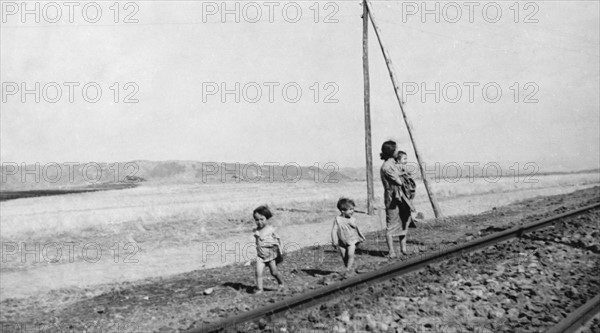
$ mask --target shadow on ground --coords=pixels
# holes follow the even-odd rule
[[[244,292],[251,293],[253,292],[255,287],[241,283],[233,282],[227,282],[223,284],[223,286],[232,288],[238,291],[242,291]]]
[[[335,271],[326,270],[314,269],[302,269],[302,271],[314,277],[323,276],[324,276],[335,273]]]

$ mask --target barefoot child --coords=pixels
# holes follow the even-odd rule
[[[268,225],[268,221],[273,215],[267,206],[258,206],[253,212],[253,217],[257,226],[253,231],[256,242],[257,255],[256,266],[256,283],[257,287],[256,292],[258,294],[263,292],[263,269],[267,264],[273,277],[275,277],[279,285],[279,289],[283,288],[284,284],[281,276],[277,269],[277,264],[283,260],[281,255],[282,253],[281,239],[275,232],[275,227]]]
[[[341,214],[335,217],[331,233],[332,243],[334,247],[338,247],[344,263],[347,272],[351,271],[354,261],[354,256],[356,245],[361,242],[365,241],[365,237],[361,233],[356,224],[356,220],[353,216],[355,204],[353,200],[345,198],[341,198],[337,203],[337,207]]]

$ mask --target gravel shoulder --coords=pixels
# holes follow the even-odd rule
[[[600,229],[598,225],[600,218],[600,208],[581,215],[563,219],[553,227],[527,234],[520,238],[502,243],[428,266],[423,270],[384,282],[346,292],[340,298],[309,310],[294,312],[271,321],[264,320],[245,325],[244,332],[257,332],[277,328],[285,328],[293,332],[303,329],[343,333],[364,331],[385,332],[391,331],[410,332],[545,332],[600,292]],[[584,332],[597,332],[600,328],[593,320]]]

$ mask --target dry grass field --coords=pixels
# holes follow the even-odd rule
[[[335,203],[339,197],[346,196],[357,200],[359,212],[366,210],[366,184],[360,181],[323,184],[305,181],[294,183],[251,183],[154,185],[150,183],[131,189],[18,199],[0,202],[0,212],[2,251],[1,282],[2,299],[31,296],[41,297],[51,290],[78,290],[85,287],[88,293],[108,283],[119,283],[219,266],[239,261],[239,257],[201,261],[202,246],[208,242],[222,242],[226,244],[247,243],[249,232],[254,225],[250,212],[260,204],[268,204],[275,209],[275,223],[289,234],[286,240],[305,247],[318,242],[326,242],[331,218],[336,214]],[[600,181],[599,173],[577,174],[536,176],[530,184],[505,177],[494,183],[481,178],[461,179],[455,183],[441,181],[431,184],[445,216],[476,214],[520,200],[543,195],[563,194],[598,185]],[[21,248],[14,249],[14,244],[26,244],[28,251],[38,245],[42,248],[48,244],[65,244],[69,242],[84,244],[96,244],[102,248],[101,261],[88,263],[79,251],[70,259],[63,245],[63,256],[55,263],[45,257],[37,258],[30,254],[22,256]],[[418,194],[414,204],[430,219],[433,215],[423,185],[418,183]],[[376,231],[381,228],[380,220],[372,219],[365,225],[366,231]],[[382,206],[380,183],[375,183],[376,206]],[[122,261],[129,255],[140,263],[127,264]],[[115,245],[121,253],[117,261],[114,255]]]
[[[209,216],[219,218],[224,227],[227,221],[240,215],[248,215],[255,206],[267,203],[274,207],[324,209],[335,210],[335,201],[342,196],[351,197],[360,203],[358,209],[365,209],[366,195],[366,184],[362,182],[316,183],[308,181],[294,183],[250,183],[154,185],[150,184],[134,188],[115,191],[94,192],[13,200],[0,203],[1,230],[3,239],[14,237],[26,238],[30,235],[47,235],[77,232],[83,230],[118,230],[122,224],[138,223],[144,226],[159,223],[185,221],[202,221]],[[444,180],[431,183],[433,190],[440,201],[460,197],[505,193],[509,202],[521,197],[518,193],[534,190],[573,187],[600,183],[600,176],[597,172],[585,174],[547,175],[535,176],[526,182],[508,176],[493,182],[480,178],[463,178],[454,183]],[[415,201],[419,209],[432,216],[423,184],[419,184]],[[469,207],[448,207],[446,214],[456,214],[474,211]],[[381,184],[375,183],[376,205],[381,205]]]

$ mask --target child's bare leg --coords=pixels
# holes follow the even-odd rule
[[[265,265],[260,259],[256,259],[256,269],[255,273],[257,290],[258,292],[262,292],[263,290],[263,272]]]
[[[346,255],[347,257],[347,263],[346,267],[347,271],[350,271],[354,263],[355,257],[355,251],[356,245],[354,244],[348,246]]]
[[[271,260],[273,261],[268,262],[268,265],[272,276],[275,277],[280,287],[283,287],[284,285],[283,280],[281,275],[278,271],[275,260]]]
[[[393,237],[391,234],[387,234],[386,239],[387,237],[387,243],[389,250],[389,257],[391,258],[395,258],[396,256],[395,249],[394,251]]]
[[[346,256],[347,249],[343,246],[339,245],[341,246],[338,246],[339,251],[344,263],[344,266],[347,267],[347,254]]]
[[[407,254],[406,242],[407,238],[405,234],[404,236],[399,236],[400,240],[401,250],[402,254]]]

